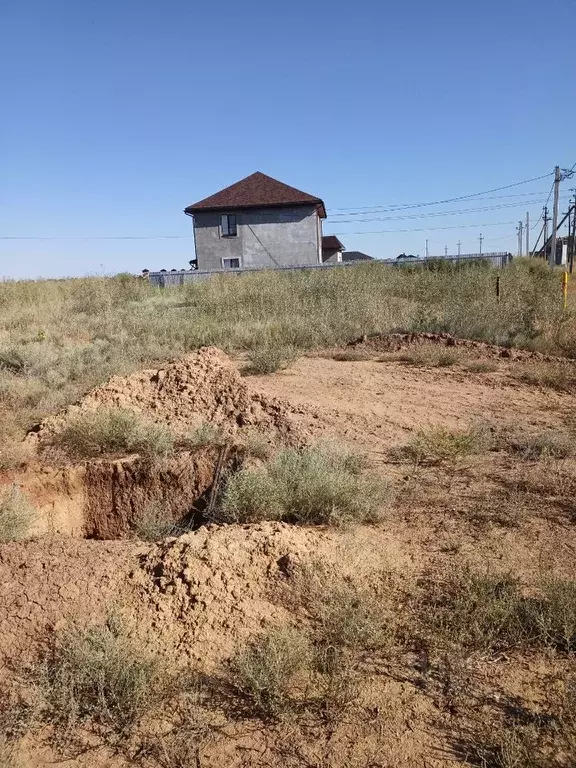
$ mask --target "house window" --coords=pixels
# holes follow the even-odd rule
[[[233,237],[237,236],[237,229],[236,214],[226,214],[221,216],[221,237]]]
[[[240,258],[222,258],[223,269],[240,269]]]

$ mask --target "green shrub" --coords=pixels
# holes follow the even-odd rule
[[[69,729],[88,721],[108,728],[115,732],[127,733],[142,715],[156,706],[163,699],[165,680],[163,668],[159,660],[140,644],[130,639],[123,628],[110,620],[106,626],[71,632],[62,637],[42,667],[40,681],[49,709],[47,715],[52,722]]]
[[[0,501],[0,542],[3,542],[25,538],[34,522],[37,516],[37,512],[15,483],[5,490]]]
[[[541,582],[538,596],[524,599],[521,608],[521,618],[533,643],[569,654],[576,652],[576,581],[568,580],[556,577],[546,577]]]
[[[152,422],[130,409],[116,408],[98,408],[97,410],[83,411],[69,417],[61,430],[50,438],[50,444],[62,449],[72,458],[80,459],[136,453],[144,457],[153,458],[165,457],[173,451],[174,439],[167,426]]]
[[[390,495],[390,490],[382,480],[360,474],[358,460],[350,455],[337,453],[323,446],[310,448],[290,449],[280,452],[263,468],[243,470],[231,477],[224,491],[216,518],[219,522],[252,522],[264,519],[284,520],[291,523],[341,525],[353,522],[376,522],[381,516],[381,507]]]
[[[258,714],[263,717],[276,717],[295,708],[297,701],[294,695],[295,683],[298,677],[308,669],[313,655],[312,647],[306,635],[294,629],[279,629],[272,631],[235,654],[230,663],[231,680],[236,689],[249,700]]]

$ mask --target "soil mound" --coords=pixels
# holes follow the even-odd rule
[[[169,539],[155,546],[142,557],[139,570],[133,574],[133,598],[137,606],[145,606],[153,618],[153,633],[149,639],[152,643],[161,639],[163,652],[168,647],[206,668],[228,656],[249,637],[271,625],[290,622],[289,613],[274,599],[274,587],[291,574],[295,564],[317,553],[329,536],[324,533],[272,522],[248,526],[207,526],[175,539]],[[140,616],[139,626],[147,624]]]
[[[50,537],[0,545],[0,661],[25,655],[27,661],[33,661],[40,650],[54,640],[54,634],[72,627],[82,628],[103,623],[111,612],[125,618],[127,626],[159,652],[175,660],[186,659],[199,668],[208,669],[226,658],[249,637],[271,625],[290,622],[289,613],[274,600],[274,585],[280,586],[295,565],[322,550],[330,534],[276,523],[264,523],[251,526],[208,526],[155,545],[132,542],[101,542]]]
[[[205,423],[213,424],[225,434],[233,434],[243,427],[253,427],[272,435],[288,437],[293,431],[293,425],[288,416],[289,408],[283,404],[251,390],[234,367],[230,359],[219,349],[206,347],[157,369],[141,371],[127,377],[114,376],[106,384],[90,392],[77,405],[71,406],[62,413],[45,421],[35,429],[41,443],[44,438],[59,431],[68,415],[101,407],[118,407],[132,409],[159,423],[167,423],[175,433],[185,433]]]
[[[402,333],[380,334],[362,337],[349,343],[348,347],[356,349],[377,352],[398,352],[421,346],[438,346],[463,349],[481,357],[509,359],[522,361],[527,360],[549,361],[559,360],[567,363],[566,358],[559,358],[532,351],[504,347],[483,342],[458,338],[446,333],[415,333]]]

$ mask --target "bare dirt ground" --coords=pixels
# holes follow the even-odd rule
[[[385,574],[407,590],[426,572],[447,573],[468,563],[485,572],[511,573],[528,583],[542,571],[572,577],[576,551],[576,506],[571,502],[576,467],[572,458],[528,461],[499,450],[436,465],[402,463],[390,453],[428,425],[460,430],[481,424],[495,430],[564,431],[573,396],[520,382],[514,372],[518,361],[487,349],[466,348],[467,359],[448,367],[411,366],[384,356],[400,347],[364,341],[357,345],[369,359],[335,360],[328,355],[304,357],[277,374],[241,379],[222,355],[201,353],[202,379],[196,362],[131,377],[128,388],[117,378],[80,407],[104,402],[139,407],[180,428],[210,420],[234,433],[243,419],[264,431],[310,441],[326,439],[347,445],[367,455],[374,470],[394,483],[397,496],[382,525],[341,530],[297,527],[271,522],[246,526],[210,526],[151,545],[136,541],[95,541],[49,534],[31,540],[0,545],[0,653],[6,690],[64,629],[101,623],[112,610],[122,615],[133,633],[177,666],[218,677],[233,650],[272,626],[305,624],[306,618],[290,609],[291,577],[301,564],[318,559],[332,566],[341,578],[372,586]],[[363,682],[355,704],[333,723],[317,719],[266,723],[254,717],[239,716],[217,702],[202,714],[214,730],[193,766],[248,766],[434,768],[470,765],[460,738],[476,707],[544,711],[549,696],[566,670],[566,663],[543,653],[493,659],[477,657],[468,662],[465,679],[476,694],[459,708],[447,707],[440,688],[418,669],[418,654],[412,649],[384,664],[365,658]],[[50,729],[40,725],[17,743],[13,765],[29,768],[44,766],[162,765],[145,750],[117,748],[92,740],[84,753],[61,754],[50,739]],[[465,368],[469,360],[494,359],[496,370],[473,374]],[[42,429],[58,429],[59,419],[51,419]],[[30,495],[35,493],[34,482],[26,481]],[[78,534],[78,519],[70,529]]]

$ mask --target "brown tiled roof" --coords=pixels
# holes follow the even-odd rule
[[[256,172],[215,194],[187,207],[184,213],[193,213],[197,211],[217,210],[241,208],[280,207],[297,204],[316,204],[321,217],[326,218],[325,206],[321,199],[291,187],[260,172]]]
[[[332,235],[322,236],[322,249],[332,249],[345,250],[343,245],[336,236]]]

